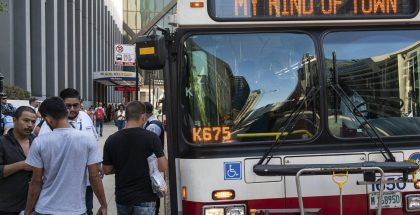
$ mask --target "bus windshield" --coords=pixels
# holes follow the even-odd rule
[[[192,35],[184,41],[183,60],[183,108],[184,114],[183,129],[185,138],[193,143],[221,143],[263,141],[273,141],[278,137],[284,135],[289,139],[308,139],[315,135],[319,127],[319,120],[318,107],[310,102],[305,103],[300,115],[291,128],[284,129],[284,122],[292,112],[298,102],[304,100],[309,90],[318,85],[318,80],[314,42],[308,35],[301,33],[249,33],[245,34],[226,34]]]
[[[324,41],[325,62],[327,66],[327,71],[332,71],[333,65],[333,52],[336,56],[335,71],[339,85],[347,95],[353,104],[342,98],[337,98],[331,90],[328,97],[329,113],[329,128],[332,134],[338,137],[367,137],[373,134],[371,129],[375,129],[376,133],[383,137],[410,135],[419,135],[420,127],[420,110],[419,106],[420,92],[418,61],[420,50],[420,31],[416,30],[402,31],[394,30],[392,31],[367,31],[345,32],[333,32],[326,35]],[[331,81],[334,77],[334,73],[330,72],[328,76]],[[367,126],[367,121],[372,127]]]

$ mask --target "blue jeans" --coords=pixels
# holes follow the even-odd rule
[[[116,122],[118,129],[119,130],[123,129],[125,126],[125,120],[117,120]]]
[[[140,203],[133,205],[122,205],[117,203],[117,214],[120,215],[155,215],[155,206],[156,202],[142,202],[144,203]]]
[[[104,120],[102,119],[96,119],[96,130],[98,134],[99,132],[100,136],[102,136],[103,130],[103,126]]]
[[[35,211],[35,215],[51,215],[49,214],[43,214],[36,212]],[[87,213],[82,213],[84,214],[80,214],[83,215],[87,215]]]

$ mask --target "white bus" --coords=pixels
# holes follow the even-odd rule
[[[170,180],[171,214],[237,215],[244,214],[402,214],[420,214],[420,193],[416,186],[417,163],[404,160],[420,161],[420,76],[419,72],[420,42],[420,30],[419,0],[183,0],[177,2],[176,32],[165,32],[165,37],[153,36],[141,38],[137,44],[140,68],[155,69],[164,67],[165,72]],[[381,171],[385,172],[383,181]],[[384,184],[382,193],[380,183]]]

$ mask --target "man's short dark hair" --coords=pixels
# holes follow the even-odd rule
[[[127,120],[135,120],[140,118],[143,113],[144,115],[145,111],[145,105],[142,103],[138,101],[132,101],[128,103],[125,110],[125,115]]]
[[[32,102],[38,101],[38,99],[34,97],[31,97],[29,100],[29,104],[34,103]]]
[[[33,108],[32,108],[28,106],[20,106],[15,112],[14,117],[17,119],[19,119],[25,111],[28,112],[35,114],[36,114]]]
[[[79,92],[75,89],[71,88],[65,88],[67,89],[63,89],[60,93],[60,98],[64,100],[68,98],[76,98],[80,100],[80,96]]]
[[[39,111],[41,115],[44,119],[47,115],[51,117],[56,120],[62,119],[63,118],[67,118],[68,112],[63,100],[59,97],[52,97],[48,98],[42,102],[40,108],[39,106]]]
[[[152,104],[148,102],[144,102],[145,108],[145,112],[149,114],[154,112],[153,111],[154,108]]]

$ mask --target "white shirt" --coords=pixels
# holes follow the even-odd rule
[[[158,136],[160,136],[161,132],[161,128],[157,125],[152,123],[150,124],[146,127],[145,128],[145,129],[150,131],[154,133]],[[153,115],[152,115],[148,118],[147,122],[155,121],[159,120]],[[145,125],[147,124],[149,123],[145,123]]]
[[[70,120],[69,118],[69,123],[73,128],[81,131],[85,131],[93,135],[97,142],[99,140],[95,127],[91,119],[88,114],[83,111],[79,111],[79,113],[76,119],[74,120]],[[51,132],[51,130],[47,123],[45,121],[41,127],[39,134],[40,135],[42,135]]]
[[[36,204],[35,208],[38,213],[46,214],[63,215],[83,214],[86,212],[85,193],[80,191],[85,189],[88,181],[88,177],[86,173],[87,165],[98,163],[102,161],[97,144],[93,137],[89,134],[85,132],[76,131],[70,128],[58,128],[46,135],[37,137],[32,144],[26,162],[30,165],[39,168],[44,168],[43,176],[43,186]]]
[[[125,112],[123,109],[122,111],[118,110],[117,113],[117,120],[125,120]]]

